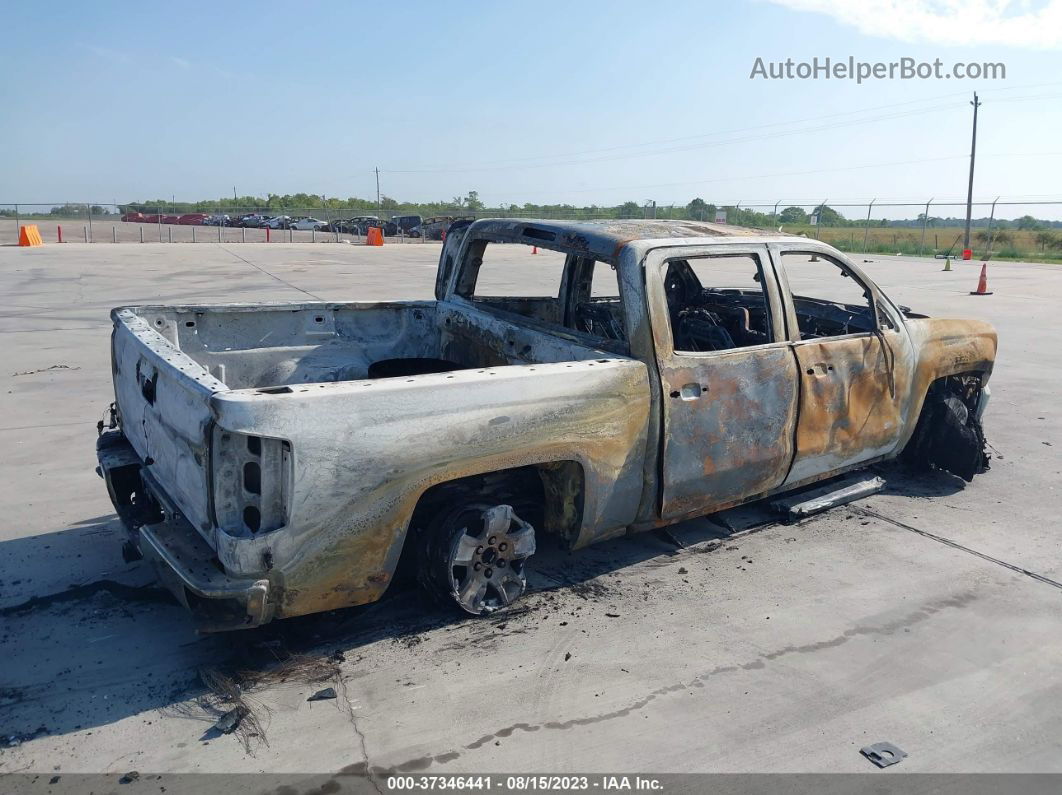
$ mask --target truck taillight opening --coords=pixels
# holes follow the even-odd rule
[[[244,464],[243,471],[243,484],[245,491],[252,494],[261,495],[261,468],[258,463],[251,461]]]
[[[290,443],[284,440],[242,434],[215,428],[212,441],[214,508],[217,525],[223,532],[236,537],[257,536],[283,527],[287,522],[287,510],[290,493],[292,460]]]

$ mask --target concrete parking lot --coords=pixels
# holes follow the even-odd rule
[[[986,423],[993,469],[969,485],[945,475],[916,478],[890,467],[886,492],[795,525],[778,524],[756,506],[674,527],[681,549],[652,534],[619,539],[573,554],[547,547],[535,560],[531,593],[516,610],[486,620],[425,611],[416,590],[397,588],[377,605],[270,625],[256,632],[197,637],[184,613],[161,596],[143,562],[125,563],[119,553],[123,534],[94,468],[95,424],[111,399],[108,310],[115,304],[429,298],[432,294],[439,244],[363,246],[294,244],[110,245],[0,246],[3,450],[0,472],[0,747],[0,772],[193,772],[580,771],[874,771],[858,748],[885,739],[910,754],[894,771],[1061,772],[1062,763],[1062,559],[1060,555],[1062,442],[1062,266],[991,263],[989,297],[972,297],[979,264],[959,263],[947,274],[938,260],[879,257],[862,265],[894,299],[928,315],[986,318],[999,330],[1000,346]],[[261,728],[251,736],[215,734],[203,670],[240,671]],[[523,257],[512,264],[532,285],[535,260]],[[339,698],[307,703],[308,695],[331,684]]]

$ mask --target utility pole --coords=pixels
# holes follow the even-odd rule
[[[974,107],[973,119],[968,189],[966,219],[964,233],[963,258],[967,260],[970,256],[970,241],[972,206],[972,197],[975,161],[978,109],[981,104],[975,91],[973,100],[970,104]]]
[[[377,195],[377,205],[378,215],[381,211],[381,200],[380,196],[379,173],[379,168],[377,167],[375,168]]]

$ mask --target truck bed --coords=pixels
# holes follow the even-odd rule
[[[470,305],[413,302],[124,307],[113,310],[113,375],[120,428],[154,482],[163,488],[175,508],[231,567],[240,555],[224,553],[225,540],[238,536],[260,540],[264,532],[284,526],[295,507],[286,501],[292,486],[281,473],[292,472],[291,455],[307,462],[311,436],[323,430],[324,440],[372,435],[368,426],[387,427],[392,434],[431,432],[423,421],[439,412],[451,414],[448,425],[509,404],[523,404],[540,388],[553,395],[582,383],[566,368],[563,373],[548,370],[579,361],[590,365],[587,377],[599,372],[607,385],[606,363],[634,368],[620,377],[623,387],[608,387],[599,400],[630,406],[633,398],[612,393],[645,390],[629,384],[645,382],[645,365],[533,327],[524,317],[506,321]],[[237,504],[217,492],[218,483],[226,481],[223,427],[262,438],[252,457],[261,459],[255,494],[241,494]],[[531,402],[519,412],[555,411],[550,402]],[[511,378],[515,376],[530,388],[498,392]],[[324,483],[331,476],[328,471],[313,476]],[[332,462],[343,456],[330,451]],[[320,513],[321,505],[306,508]]]
[[[478,312],[439,308],[434,301],[387,303],[319,303],[242,306],[129,307],[115,310],[115,324],[124,324],[182,353],[227,389],[268,389],[301,384],[361,380],[499,366],[590,359],[607,354],[543,332],[497,321]]]

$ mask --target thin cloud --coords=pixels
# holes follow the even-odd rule
[[[1062,47],[1062,0],[916,0],[773,0],[767,1],[793,10],[824,14],[869,36],[894,39],[906,42],[945,45],[1000,45],[1037,49],[1052,49]]]
[[[186,70],[190,68],[191,64],[188,60],[175,56],[170,56],[169,58],[171,62],[182,69]]]
[[[130,58],[127,53],[100,46],[83,44],[82,46],[97,57],[116,63],[126,63],[130,62]]]

